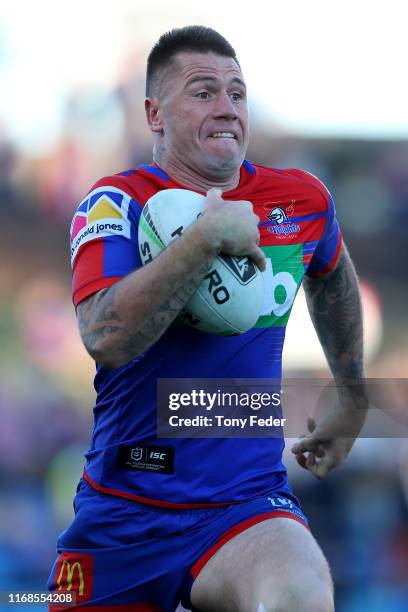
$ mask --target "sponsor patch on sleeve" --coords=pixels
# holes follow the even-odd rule
[[[111,236],[118,236],[131,239],[131,227],[129,219],[129,203],[131,199],[129,195],[115,187],[100,187],[91,192],[80,204],[72,221],[70,232],[71,260],[71,265],[73,265],[76,256],[81,246],[93,240],[104,238]]]

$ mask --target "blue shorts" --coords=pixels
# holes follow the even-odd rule
[[[178,510],[149,506],[98,492],[82,480],[74,501],[75,517],[69,528],[60,535],[57,545],[58,557],[53,567],[48,583],[49,590],[56,593],[76,593],[76,604],[90,612],[111,606],[116,612],[147,611],[173,612],[181,601],[184,607],[192,609],[190,593],[193,582],[204,565],[224,543],[251,526],[266,519],[282,516],[296,520],[307,527],[308,523],[295,496],[273,494],[260,496],[251,500],[222,507]],[[61,610],[61,606],[51,606],[49,610]]]

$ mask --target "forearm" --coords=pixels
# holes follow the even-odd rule
[[[82,338],[88,351],[95,360],[108,368],[117,367],[126,363],[148,349],[162,335],[196,291],[210,267],[217,253],[216,249],[205,241],[200,223],[196,223],[180,238],[172,243],[155,259],[147,265],[135,271],[111,287],[102,291],[81,303],[78,307],[77,312]]]
[[[305,278],[304,284],[307,302],[310,314],[333,376],[336,382],[343,409],[366,408],[364,384],[363,346],[363,332],[362,309],[357,276],[352,262],[344,246],[338,263],[332,273],[320,279]]]

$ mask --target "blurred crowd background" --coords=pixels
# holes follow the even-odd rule
[[[0,283],[0,525],[0,591],[43,590],[54,557],[56,536],[72,518],[72,499],[91,434],[94,393],[92,382],[94,365],[81,346],[70,295],[68,228],[76,206],[97,178],[151,161],[151,144],[143,113],[144,68],[147,52],[155,38],[149,32],[143,43],[127,46],[114,78],[104,85],[73,84],[64,97],[59,133],[47,147],[36,149],[15,138],[0,107]],[[354,136],[306,135],[286,128],[265,114],[262,106],[251,100],[252,136],[248,160],[270,166],[304,168],[322,179],[334,195],[339,221],[359,274],[363,290],[368,352],[367,374],[373,378],[405,379],[408,371],[407,284],[408,164],[408,140],[403,137]],[[331,565],[336,586],[338,612],[403,612],[408,610],[408,465],[403,418],[400,438],[361,439],[344,465],[321,483],[295,465],[288,452],[287,461],[294,488]],[[285,354],[286,376],[322,377],[328,374],[303,307],[297,307],[288,331],[289,341]],[[191,24],[193,16],[156,25],[157,34],[175,25]],[[0,68],[7,54],[0,43]],[[27,91],[25,113],[30,113],[29,95]],[[222,24],[211,22],[213,26],[223,31]],[[402,413],[408,408],[402,401]]]

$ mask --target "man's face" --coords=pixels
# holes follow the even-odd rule
[[[159,104],[162,115],[162,145],[164,145],[166,159],[185,166],[194,171],[209,177],[228,177],[236,172],[244,160],[248,144],[248,109],[245,84],[240,68],[232,58],[220,56],[212,53],[183,52],[177,55],[171,65],[164,70],[159,88]]]

